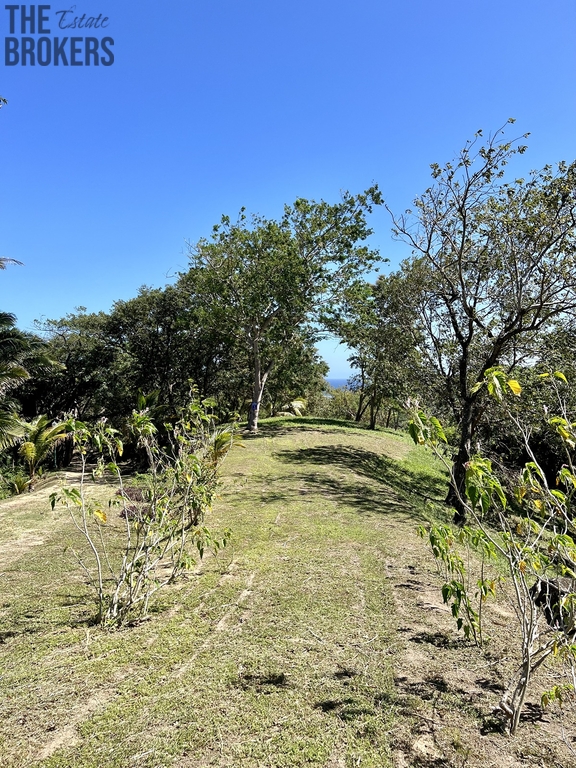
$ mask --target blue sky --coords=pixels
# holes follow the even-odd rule
[[[242,206],[268,217],[280,216],[283,204],[299,197],[337,201],[342,189],[357,193],[377,181],[390,207],[401,212],[429,184],[429,163],[448,161],[477,129],[494,130],[512,116],[518,119],[509,136],[530,132],[528,152],[520,159],[524,171],[576,156],[576,4],[572,0],[526,1],[384,0],[289,0],[167,0],[163,3],[146,0],[75,0],[75,15],[108,16],[107,35],[113,38],[113,66],[4,66],[4,38],[9,35],[9,12],[0,4],[0,94],[10,101],[0,112],[0,254],[24,262],[0,274],[1,309],[17,314],[19,327],[30,328],[34,318],[59,318],[82,304],[90,311],[108,310],[114,300],[133,297],[141,284],[161,286],[187,264],[185,242],[208,234],[223,212],[234,216]],[[373,243],[394,267],[408,252],[391,240],[389,216],[381,209],[372,217]],[[347,375],[346,353],[329,340],[321,346],[335,376]],[[88,33],[57,30],[57,11],[71,9],[74,3],[48,0],[51,36]]]

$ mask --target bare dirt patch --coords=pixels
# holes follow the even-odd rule
[[[91,696],[87,701],[77,704],[70,712],[65,724],[54,727],[53,736],[38,748],[37,755],[33,758],[34,762],[40,762],[52,756],[57,750],[74,746],[80,742],[77,726],[86,719],[106,707],[113,697],[113,693],[109,691],[99,691]]]

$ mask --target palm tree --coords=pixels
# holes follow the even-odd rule
[[[13,443],[17,437],[23,436],[24,432],[19,420],[13,409],[13,405],[6,395],[10,390],[29,377],[28,371],[20,364],[19,359],[27,346],[25,340],[20,337],[20,333],[15,327],[15,317],[8,313],[0,312],[0,451]]]
[[[19,446],[19,453],[27,464],[30,481],[28,487],[30,491],[34,490],[35,475],[40,464],[49,456],[55,445],[66,437],[67,431],[67,422],[55,422],[51,424],[48,416],[42,414],[29,423],[21,422],[25,432],[26,440]]]
[[[13,412],[9,410],[4,410],[0,409],[0,451],[1,451],[13,444],[18,438],[24,436],[24,429],[17,415]]]
[[[15,327],[16,319],[13,314],[0,311],[0,451],[13,443],[15,439],[25,434],[15,412],[17,404],[10,396],[11,391],[35,373],[56,366],[55,362],[47,356],[45,343],[38,337],[31,333],[24,332]],[[4,268],[7,259],[0,258],[0,269]]]
[[[7,391],[17,385],[30,376],[33,371],[53,367],[57,364],[46,355],[46,344],[35,334],[22,331],[15,327],[16,319],[13,314],[0,311],[0,397],[4,397]]]
[[[11,391],[34,373],[56,365],[47,355],[45,343],[36,335],[19,330],[16,326],[16,318],[12,313],[0,311],[0,451],[12,444],[26,433],[26,428],[16,414],[17,405],[10,397]],[[0,257],[0,271],[12,264],[18,265],[22,263],[6,257]]]
[[[22,358],[33,351],[34,344],[29,334],[24,334],[15,327],[16,319],[14,315],[6,312],[0,312],[0,451],[7,447],[24,434],[23,428],[13,408],[13,404],[7,397],[7,393],[30,375],[22,363]],[[10,264],[21,264],[21,262],[5,257],[0,257],[0,270],[4,270]],[[0,96],[0,107],[7,101]]]

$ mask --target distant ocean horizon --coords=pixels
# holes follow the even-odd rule
[[[337,378],[327,377],[326,380],[332,387],[337,388],[342,388],[346,386],[349,377],[343,378]]]

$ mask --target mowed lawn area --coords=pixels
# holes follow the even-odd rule
[[[426,514],[426,502],[443,497],[445,477],[426,451],[414,447],[405,435],[388,431],[371,432],[348,425],[304,419],[264,421],[258,437],[246,437],[224,462],[220,496],[205,523],[213,530],[232,529],[232,542],[217,558],[210,555],[186,578],[158,595],[149,620],[115,632],[93,626],[94,598],[71,550],[84,547],[63,509],[51,511],[47,498],[54,485],[0,503],[0,644],[2,715],[0,722],[0,765],[7,768],[30,766],[148,768],[170,766],[285,767],[541,765],[523,761],[514,742],[491,730],[479,733],[500,693],[479,653],[458,638],[440,595],[432,559],[415,530]],[[463,685],[462,680],[471,658],[481,671]],[[90,492],[104,500],[112,489],[94,484]]]

